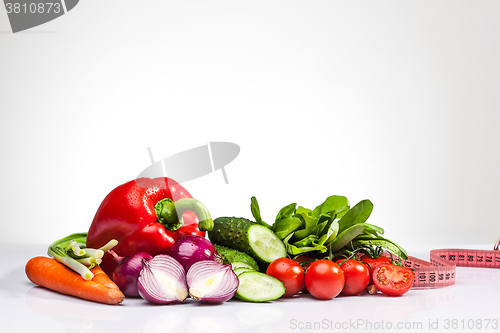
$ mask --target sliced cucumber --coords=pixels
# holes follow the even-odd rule
[[[249,265],[256,270],[259,270],[259,267],[257,263],[254,258],[247,254],[243,252],[233,249],[220,245],[214,244],[215,247],[218,253],[223,259],[223,263],[227,265],[227,264],[235,262],[243,262]]]
[[[281,297],[285,292],[285,288],[282,282],[271,276],[263,273],[251,271],[247,271],[238,276],[239,282],[239,286],[235,295],[235,297],[241,300],[253,302],[263,302],[275,300]]]
[[[237,276],[242,275],[240,274],[250,271],[254,271],[254,272],[256,271],[252,268],[242,267],[238,268],[233,270],[233,271]]]
[[[226,217],[221,217],[214,220],[214,228],[207,233],[211,241],[215,244],[233,248],[246,253],[261,262],[270,263],[277,258],[286,257],[287,253],[283,242],[276,236],[272,230],[261,225],[244,218]]]
[[[233,271],[239,268],[247,268],[252,270],[256,270],[255,267],[253,267],[249,264],[245,262],[234,262],[232,263],[231,263]]]
[[[250,248],[255,252],[255,256],[266,263],[270,263],[276,259],[287,256],[286,249],[282,241],[269,229],[263,226],[257,224],[249,228],[248,233],[248,237]]]

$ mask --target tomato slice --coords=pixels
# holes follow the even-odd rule
[[[402,295],[408,291],[412,286],[414,282],[414,272],[410,269],[406,267],[390,264],[383,264],[374,269],[373,275],[373,280],[377,288],[382,292],[387,295],[392,296],[398,296]]]

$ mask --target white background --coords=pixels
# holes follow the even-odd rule
[[[38,243],[43,245],[74,232],[86,231],[103,197],[115,187],[136,177],[150,162],[147,146],[158,159],[213,141],[231,141],[242,147],[239,157],[226,167],[229,185],[225,184],[220,171],[184,184],[189,191],[207,206],[214,216],[230,215],[250,217],[250,196],[258,197],[264,219],[271,223],[280,208],[292,202],[312,209],[331,194],[346,195],[353,204],[368,197],[376,206],[369,221],[386,229],[386,236],[404,247],[414,244],[493,244],[500,235],[497,213],[500,199],[499,147],[500,103],[500,1],[109,1],[85,0],[59,19],[24,32],[12,34],[4,8],[0,9],[0,184],[0,244]]]
[[[250,196],[258,197],[264,219],[271,223],[280,208],[292,202],[312,209],[331,194],[346,195],[353,204],[368,197],[376,205],[369,222],[385,228],[387,237],[407,248],[409,254],[428,260],[429,250],[437,247],[488,248],[500,235],[500,225],[497,220],[500,180],[500,131],[500,1],[174,1],[82,0],[71,12],[53,21],[21,33],[12,34],[5,10],[0,6],[0,252],[4,255],[0,271],[0,311],[5,332],[168,332],[310,332],[305,325],[331,320],[341,324],[362,320],[378,324],[391,322],[394,326],[374,332],[395,332],[397,322],[405,325],[401,332],[426,332],[435,324],[443,332],[454,319],[473,329],[448,329],[452,332],[497,331],[500,270],[458,267],[454,286],[431,290],[411,290],[401,298],[391,298],[380,294],[337,298],[324,302],[307,295],[260,304],[230,301],[220,306],[205,306],[190,300],[181,305],[154,306],[143,300],[127,298],[120,306],[107,306],[56,293],[34,286],[26,277],[24,267],[29,258],[44,254],[49,243],[66,235],[87,230],[101,201],[114,187],[133,179],[150,164],[148,146],[157,160],[213,141],[232,141],[241,147],[240,155],[225,168],[230,183],[225,185],[221,171],[185,183],[186,188],[207,206],[214,217],[229,215],[250,217]],[[314,331],[370,331],[365,326],[335,330],[322,327]],[[486,319],[496,321],[496,328],[492,324],[485,330]]]

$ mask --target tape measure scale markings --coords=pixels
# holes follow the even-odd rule
[[[412,289],[437,288],[452,285],[455,283],[456,265],[448,261],[440,254],[442,250],[432,250],[430,256],[430,262],[409,256],[408,260],[403,260],[402,264],[406,267],[413,269],[415,273],[415,280]]]
[[[401,260],[401,264],[408,268],[411,268],[415,273],[415,279],[412,289],[438,288],[448,286],[455,284],[456,278],[456,267],[500,268],[500,252],[499,248],[500,242],[499,238],[492,250],[468,249],[436,249],[430,251],[430,262],[409,256],[407,260]],[[385,253],[386,257],[391,254]]]

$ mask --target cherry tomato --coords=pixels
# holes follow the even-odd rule
[[[369,285],[373,285],[374,284],[373,279],[373,272],[376,268],[382,264],[391,264],[391,260],[387,257],[383,256],[381,256],[377,258],[373,258],[368,255],[364,255],[359,259],[363,262],[369,265],[370,273],[370,280]]]
[[[312,262],[316,260],[315,259],[310,257],[301,255],[301,256],[296,257],[294,260],[301,265],[304,271],[305,272]],[[307,289],[304,284],[304,288],[300,291],[304,294],[308,294],[309,293]]]
[[[382,264],[375,269],[373,273],[373,279],[376,287],[382,292],[387,295],[392,296],[399,296],[405,293],[412,287],[414,280],[414,272],[410,269],[406,267],[389,264]]]
[[[299,263],[303,267],[304,271],[307,270],[307,269],[310,265],[315,259],[314,259],[310,257],[301,255],[296,258],[295,257],[295,261]],[[307,263],[303,264],[301,264],[305,262]]]
[[[341,268],[343,272],[345,280],[345,285],[341,292],[344,295],[349,295],[349,296],[362,294],[361,293],[365,290],[369,283],[370,279],[370,271],[367,265],[366,265],[360,261],[352,259],[342,259],[337,261]]]
[[[336,263],[330,260],[322,259],[323,260],[318,260],[312,263],[306,271],[305,282],[306,287],[310,294],[319,299],[332,299],[338,295],[342,290],[345,282],[342,270]]]
[[[278,258],[269,265],[267,269],[266,274],[270,275],[276,278],[282,282],[285,288],[285,294],[281,297],[290,297],[296,294],[304,288],[304,271],[302,267],[295,261],[291,259],[287,258]]]

